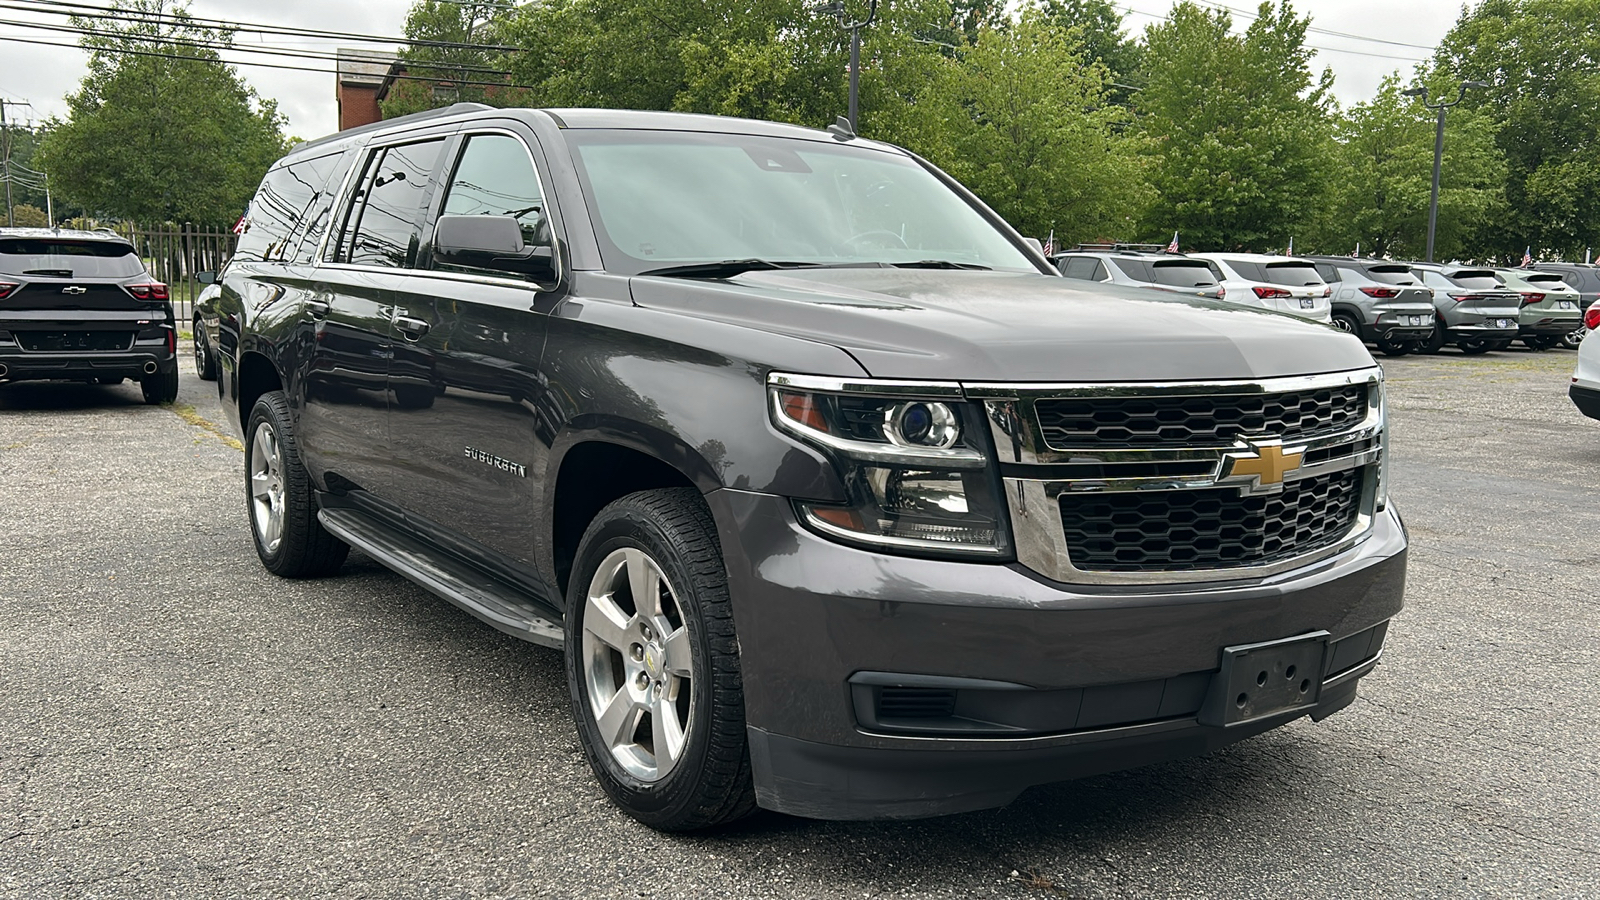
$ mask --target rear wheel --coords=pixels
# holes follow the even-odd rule
[[[1353,315],[1347,312],[1340,311],[1332,313],[1331,322],[1332,326],[1341,331],[1360,337],[1361,333],[1359,323]]]
[[[1567,349],[1577,349],[1584,338],[1587,329],[1580,327],[1561,336],[1559,343],[1563,347]]]
[[[1380,339],[1377,343],[1378,348],[1387,356],[1396,357],[1407,355],[1417,349],[1417,341],[1390,341]]]
[[[753,784],[746,738],[741,675],[725,569],[711,514],[695,489],[641,491],[609,504],[591,523],[580,544],[569,584],[565,642],[567,676],[580,740],[600,785],[617,805],[642,823],[663,831],[685,831],[718,825],[742,817],[754,809]]]
[[[342,565],[350,548],[324,529],[316,517],[316,507],[309,476],[300,460],[287,399],[280,390],[264,394],[253,407],[246,430],[245,459],[248,512],[258,555],[266,569],[282,577],[301,578],[331,574]]]
[[[192,330],[196,369],[198,377],[205,381],[215,381],[217,377],[217,367],[215,359],[204,336],[199,320],[195,319]]]
[[[159,371],[142,377],[140,383],[145,404],[151,405],[170,404],[177,399],[179,379],[175,362],[173,367],[166,371]]]
[[[1441,351],[1445,344],[1447,335],[1446,326],[1442,319],[1436,318],[1434,329],[1430,336],[1419,343],[1417,351],[1426,354],[1436,354]]]

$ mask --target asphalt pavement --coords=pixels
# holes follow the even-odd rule
[[[1413,537],[1407,607],[1390,629],[1384,664],[1364,680],[1356,704],[1319,724],[1304,720],[1202,758],[1034,789],[1006,809],[913,823],[821,823],[763,812],[725,831],[691,837],[656,835],[610,807],[593,780],[572,731],[560,654],[495,632],[356,553],[337,578],[293,583],[270,576],[258,565],[247,530],[241,455],[209,385],[186,367],[178,406],[144,407],[136,386],[18,385],[0,388],[0,897],[1199,897],[1600,896],[1600,706],[1595,700],[1600,653],[1600,424],[1581,418],[1565,396],[1575,354],[1507,352],[1472,358],[1450,352],[1386,361],[1394,436],[1393,494]]]

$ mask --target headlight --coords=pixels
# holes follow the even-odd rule
[[[887,384],[773,374],[769,379],[772,416],[778,428],[824,450],[836,465],[850,499],[843,505],[796,501],[798,515],[812,529],[839,540],[881,548],[951,555],[1003,556],[1010,551],[994,466],[990,463],[981,408],[965,400],[957,384]]]

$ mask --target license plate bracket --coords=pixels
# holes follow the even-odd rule
[[[1213,675],[1211,685],[1199,715],[1200,724],[1224,727],[1240,725],[1271,716],[1315,706],[1319,699],[1329,638],[1329,632],[1319,631],[1284,639],[1222,648],[1221,670]]]

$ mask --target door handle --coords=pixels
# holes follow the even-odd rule
[[[429,331],[430,325],[425,321],[411,317],[403,316],[397,316],[394,320],[394,325],[408,340],[417,341]]]
[[[317,320],[323,319],[328,315],[331,310],[331,305],[326,302],[318,300],[310,300],[305,303],[305,309],[312,319]]]

